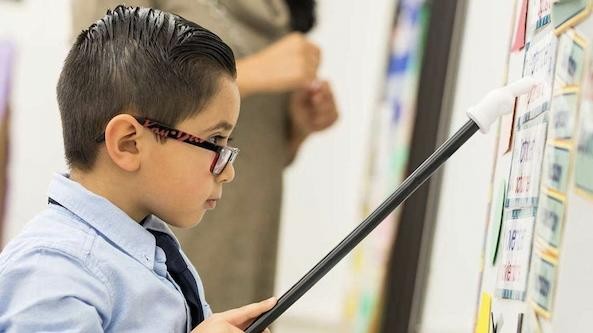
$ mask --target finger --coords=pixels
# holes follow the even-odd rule
[[[317,66],[320,64],[321,60],[321,53],[319,49],[315,47],[311,49],[308,55],[309,60],[314,64]]]
[[[322,123],[316,123],[311,126],[314,130],[315,131],[321,131],[326,129],[333,125],[333,120],[328,120]]]
[[[324,92],[326,94],[331,94],[331,88],[329,83],[330,82],[326,80],[322,80],[320,84],[320,90]]]
[[[332,96],[331,90],[329,86],[329,83],[325,80],[321,80],[317,79],[316,82],[316,87],[315,94],[321,96],[325,98]]]
[[[271,333],[270,329],[266,328],[264,331],[264,333]]]
[[[316,93],[320,90],[322,85],[322,81],[316,79],[312,81],[307,88],[308,92],[312,94]]]
[[[314,106],[316,110],[324,109],[326,105],[327,99],[321,92],[316,92],[311,95],[311,101]]]
[[[232,325],[229,325],[228,329],[228,333],[243,333],[245,332],[241,329]]]
[[[327,96],[327,92],[324,87],[323,82],[318,79],[315,79],[309,87],[309,91],[311,99],[316,99],[319,101],[326,98]]]
[[[308,59],[307,61],[306,68],[309,74],[313,76],[313,80],[314,79],[317,77],[317,73],[319,68],[319,62],[316,61],[312,59]]]
[[[312,122],[313,127],[317,130],[321,130],[327,128],[333,124],[334,124],[337,119],[337,114],[333,114],[329,115],[325,115],[314,118]]]
[[[316,117],[317,118],[321,121],[330,120],[334,120],[338,118],[338,113],[335,107],[331,106],[327,106],[327,107],[321,109],[315,113]]]
[[[319,67],[321,63],[322,59],[322,53],[320,49],[316,47],[315,52],[315,60],[317,67]]]
[[[506,86],[506,90],[507,88],[513,96],[519,96],[527,93],[534,87],[539,83],[538,80],[532,77],[525,77],[523,78],[518,80],[511,83]]]
[[[328,100],[335,104],[334,101],[334,95],[330,85],[328,81],[323,81],[319,89],[321,94]]]
[[[316,59],[318,62],[321,58],[321,49],[315,44],[311,42],[308,42],[307,45],[308,53],[311,58],[312,59]]]
[[[328,95],[321,92],[311,95],[311,103],[318,113],[329,114],[337,113],[336,105],[332,95]]]
[[[221,313],[221,315],[225,320],[233,325],[238,326],[243,326],[247,322],[255,318],[264,312],[272,308],[276,304],[277,298],[273,297],[266,300],[260,302],[247,305],[240,308],[234,309]]]
[[[311,44],[307,53],[306,56],[307,61],[317,70],[321,61],[321,53],[320,49],[316,46],[312,44]]]

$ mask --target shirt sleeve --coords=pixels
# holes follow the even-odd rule
[[[82,260],[55,249],[35,249],[27,253],[10,258],[4,269],[0,273],[0,332],[12,333],[29,332],[104,332],[103,328],[108,325],[110,316],[109,311],[111,300],[104,280],[97,277],[97,272],[93,272]]]

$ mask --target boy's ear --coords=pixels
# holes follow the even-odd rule
[[[105,144],[107,152],[112,161],[122,169],[129,172],[137,171],[140,167],[140,152],[139,141],[143,128],[134,117],[128,114],[119,114],[111,119],[108,123],[105,130]]]

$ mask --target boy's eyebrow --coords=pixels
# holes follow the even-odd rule
[[[230,123],[225,121],[221,121],[215,125],[208,128],[204,131],[212,131],[222,129],[228,131],[232,130],[234,126]]]

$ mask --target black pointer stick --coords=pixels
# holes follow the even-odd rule
[[[357,245],[420,186],[454,153],[480,128],[474,121],[470,120],[440,147],[408,177],[394,192],[353,231],[283,295],[279,298],[277,303],[273,308],[261,315],[246,329],[245,333],[260,333],[297,301]]]
[[[506,86],[492,91],[474,107],[470,109],[467,113],[471,120],[467,121],[465,125],[443,144],[409,176],[405,179],[393,193],[354,230],[281,297],[273,308],[259,316],[245,331],[245,333],[261,333],[293,304],[299,299],[336,265],[341,260],[421,185],[455,152],[479,129],[486,133],[492,123],[494,123],[501,115],[512,112],[515,102],[515,97],[529,92],[539,81],[526,77]]]

